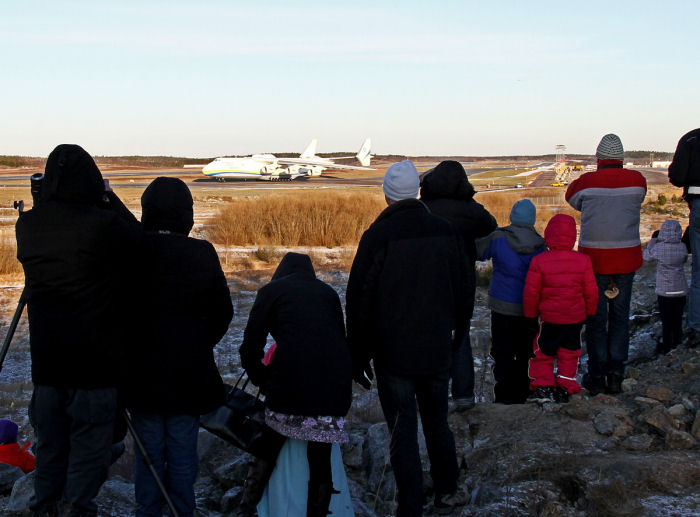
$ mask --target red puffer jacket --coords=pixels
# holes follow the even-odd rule
[[[549,250],[534,257],[530,264],[523,294],[523,311],[525,316],[533,318],[539,315],[543,321],[556,324],[570,324],[584,322],[587,315],[596,314],[598,299],[598,290],[590,258],[586,255],[572,250],[576,240],[576,224],[572,216],[557,213],[549,222],[545,231],[545,242]]]
[[[21,449],[18,443],[13,443],[0,445],[0,463],[4,463],[18,467],[26,474],[34,470],[35,468],[35,459],[33,455],[26,450],[30,444],[28,441]]]

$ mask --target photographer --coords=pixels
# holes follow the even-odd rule
[[[17,253],[25,274],[25,294],[28,308],[33,394],[29,413],[37,435],[35,493],[30,505],[35,515],[58,515],[59,507],[64,516],[93,516],[98,513],[94,500],[107,475],[117,406],[117,367],[123,340],[118,333],[126,316],[126,296],[134,284],[134,259],[142,244],[142,232],[137,222],[112,192],[106,192],[102,176],[91,156],[78,145],[61,144],[49,155],[37,203],[31,210],[22,214],[16,225]]]

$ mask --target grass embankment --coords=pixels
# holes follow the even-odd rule
[[[323,247],[356,246],[362,234],[386,206],[382,193],[303,192],[303,193],[276,194],[262,197],[238,198],[218,211],[207,223],[205,231],[207,237],[214,242],[228,246],[319,246]]]
[[[23,271],[20,263],[16,257],[17,251],[14,239],[8,238],[2,238],[0,241],[0,275],[14,275],[21,274]]]

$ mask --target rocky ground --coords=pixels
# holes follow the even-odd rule
[[[461,470],[460,484],[472,495],[468,505],[453,515],[470,516],[537,515],[546,516],[603,515],[621,516],[700,515],[700,350],[681,346],[665,356],[654,357],[654,349],[661,330],[654,304],[654,269],[647,265],[636,276],[631,318],[633,336],[629,363],[621,395],[576,396],[567,404],[531,404],[508,406],[491,403],[493,378],[490,371],[488,319],[484,288],[479,288],[472,335],[477,368],[477,407],[465,413],[450,413],[450,424],[455,436]],[[342,450],[357,517],[376,517],[394,514],[395,482],[388,460],[389,435],[380,410],[375,388],[369,392],[358,388],[349,418],[351,441]],[[200,432],[200,475],[196,485],[199,514],[213,517],[230,514],[240,498],[247,460],[246,455],[204,431]],[[23,439],[34,440],[25,414],[31,387],[28,378],[26,326],[23,322],[0,379],[0,402],[6,415],[21,423]],[[232,378],[238,370],[236,352],[246,315],[258,284],[267,280],[263,272],[256,278],[230,280],[237,316],[216,355],[225,377]],[[100,515],[119,516],[133,514],[134,489],[131,479],[131,441],[127,438],[127,453],[114,465],[99,498]],[[0,512],[4,515],[29,515],[26,509],[32,486],[32,475],[24,476],[16,469],[0,465]],[[430,502],[431,484],[425,447],[421,437],[426,496]],[[13,307],[15,292],[11,289],[2,301],[3,321]],[[333,283],[343,293],[344,274],[327,273],[323,279]],[[433,515],[429,504],[425,515]]]

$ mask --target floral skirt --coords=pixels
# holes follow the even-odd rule
[[[291,415],[275,412],[265,409],[265,422],[271,428],[284,436],[300,440],[327,443],[346,443],[349,439],[345,427],[345,418],[333,416],[314,416]]]

